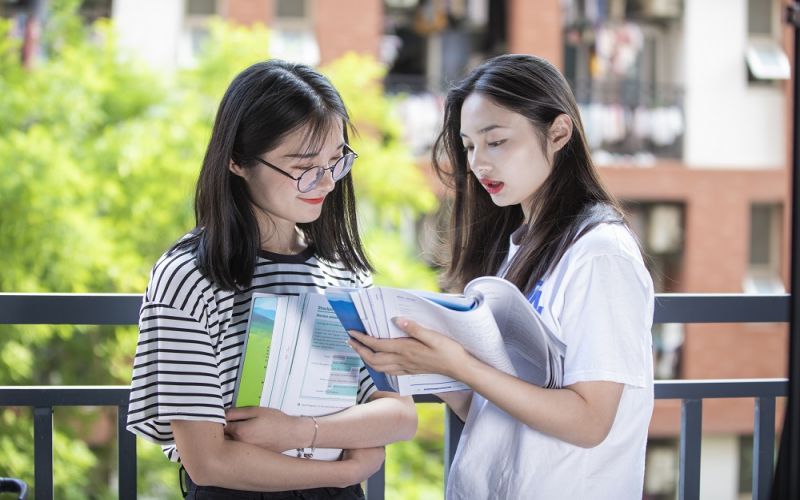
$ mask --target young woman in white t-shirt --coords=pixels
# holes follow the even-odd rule
[[[574,96],[562,75],[544,59],[525,55],[503,55],[483,63],[450,91],[446,99],[443,129],[434,148],[434,169],[456,187],[450,229],[450,261],[446,275],[451,289],[458,291],[475,276],[499,274],[518,286],[547,325],[566,345],[563,388],[547,389],[498,370],[476,359],[450,338],[408,318],[394,319],[410,339],[378,340],[354,331],[352,345],[370,366],[391,374],[440,373],[465,382],[473,391],[439,395],[466,424],[448,480],[447,499],[640,499],[642,495],[646,438],[653,405],[651,334],[654,290],[637,243],[613,197],[603,187],[589,153]],[[511,352],[514,363],[526,362]]]

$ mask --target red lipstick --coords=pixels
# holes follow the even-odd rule
[[[325,197],[319,197],[317,198],[299,198],[300,200],[304,202],[312,205],[316,205],[320,204],[324,201]]]
[[[504,183],[500,181],[496,181],[486,178],[482,178],[484,179],[480,179],[480,183],[482,184],[489,194],[496,194],[500,192],[504,187]]]

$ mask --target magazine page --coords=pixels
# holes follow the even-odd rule
[[[405,316],[413,319],[424,326],[449,336],[457,341],[468,351],[482,361],[510,374],[517,374],[508,356],[496,323],[488,306],[479,304],[474,309],[462,311],[453,310],[407,291],[398,289],[382,288],[383,300],[387,317]],[[406,335],[390,321],[390,332],[393,337]]]
[[[563,379],[563,360],[566,348],[562,341],[556,337],[544,323],[524,296],[513,284],[501,278],[489,276],[478,278],[469,283],[465,289],[465,294],[478,296],[490,307],[507,348],[533,365],[535,369],[531,373],[531,367],[518,367],[518,371],[527,371],[525,379],[546,387],[561,387]]]
[[[359,371],[362,365],[361,359],[347,344],[348,335],[323,294],[304,294],[297,297],[299,311],[301,311],[296,344],[283,399],[279,409],[288,415],[319,416],[335,413],[355,405],[358,391]],[[313,458],[324,460],[336,460],[342,451],[338,449],[317,449]],[[295,451],[290,450],[286,453],[290,455]]]
[[[280,408],[284,398],[285,390],[294,356],[298,333],[301,313],[298,306],[298,297],[292,296],[281,296],[278,309],[276,313],[275,328],[281,335],[281,343],[275,342],[277,350],[273,350],[273,355],[276,356],[274,376],[269,392],[265,393],[261,405],[273,408]]]

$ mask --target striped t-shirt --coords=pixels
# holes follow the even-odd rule
[[[178,456],[170,424],[170,420],[198,420],[225,423],[224,410],[231,406],[249,316],[252,293],[257,292],[291,295],[307,292],[322,293],[328,286],[371,287],[371,277],[350,272],[340,264],[330,263],[317,258],[311,246],[300,254],[289,256],[260,251],[251,286],[246,291],[235,292],[218,288],[198,269],[194,253],[189,250],[177,250],[162,256],[153,268],[140,312],[139,337],[133,369],[127,429],[135,434],[161,445],[169,459],[177,462]],[[362,367],[357,402],[364,403],[376,389],[366,369]]]

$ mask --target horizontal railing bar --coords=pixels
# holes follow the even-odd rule
[[[0,387],[0,406],[119,406],[128,404],[129,386],[109,386],[32,386]],[[706,380],[659,380],[655,382],[655,398],[662,399],[748,398],[753,397],[784,397],[788,395],[788,379],[708,379]],[[439,398],[431,394],[413,396],[416,403],[442,403]]]
[[[32,386],[0,387],[0,406],[128,406],[130,386],[110,386]]]
[[[709,379],[705,380],[659,380],[655,382],[655,399],[697,399],[720,398],[783,397],[788,396],[788,379]]]
[[[30,294],[0,293],[0,324],[21,324],[132,325],[137,324],[142,298],[140,294]],[[655,304],[654,323],[734,323],[789,322],[789,294],[762,295],[742,294],[657,294]]]
[[[86,325],[130,325],[137,324],[142,298],[142,294],[20,294],[0,293],[0,324],[63,324]]]
[[[789,322],[790,296],[786,294],[757,295],[753,294],[657,294],[655,302],[654,323],[748,323],[771,322]]]

